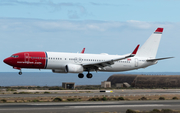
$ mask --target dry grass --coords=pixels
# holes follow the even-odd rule
[[[160,97],[164,97],[166,101],[167,100],[173,100],[174,97],[176,97],[176,100],[180,98],[180,95],[171,95],[167,94],[169,95],[152,95],[146,96],[148,95],[144,96],[136,95],[120,96],[124,98],[124,100],[118,100],[119,96],[111,96],[104,95],[88,96],[67,96],[51,97],[16,97],[0,98],[0,100],[6,100],[6,102],[11,103],[18,102],[16,103],[32,102],[51,102],[56,98],[60,98],[65,102],[70,100],[68,99],[79,101],[88,101],[93,99],[91,98],[99,98],[100,101],[103,97],[107,97],[107,101],[124,101],[139,100],[143,101],[144,100],[159,100]],[[3,102],[1,101],[0,101],[1,103]],[[98,102],[98,99],[97,100]],[[35,101],[36,100],[38,101]]]

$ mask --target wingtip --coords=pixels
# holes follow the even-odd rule
[[[85,48],[82,48],[84,49],[80,52],[83,54],[85,50]]]
[[[162,33],[164,28],[157,28],[155,32],[159,32]]]
[[[139,43],[132,53],[132,55],[135,55],[137,52],[140,45]]]

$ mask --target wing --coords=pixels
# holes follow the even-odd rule
[[[99,70],[103,70],[104,68],[104,67],[113,65],[115,61],[117,61],[125,59],[130,57],[134,57],[136,54],[138,50],[139,46],[138,44],[137,46],[131,54],[125,55],[119,58],[112,59],[100,62],[93,63],[83,64],[81,65],[83,66],[85,71],[96,70],[96,71]]]

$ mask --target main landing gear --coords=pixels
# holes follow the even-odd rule
[[[88,78],[92,78],[93,75],[92,74],[88,72],[89,73],[85,76]],[[84,74],[80,73],[78,75],[79,78],[83,78],[84,76]]]
[[[85,76],[88,78],[92,78],[93,75],[90,73],[89,73]]]
[[[84,74],[80,73],[78,75],[79,78],[83,78],[84,76]]]

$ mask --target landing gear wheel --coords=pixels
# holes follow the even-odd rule
[[[88,77],[86,78],[92,78],[93,75],[90,73],[89,72],[86,76]]]
[[[79,78],[83,78],[84,76],[84,74],[80,73],[78,75]]]
[[[19,72],[19,75],[22,75],[22,72]]]

